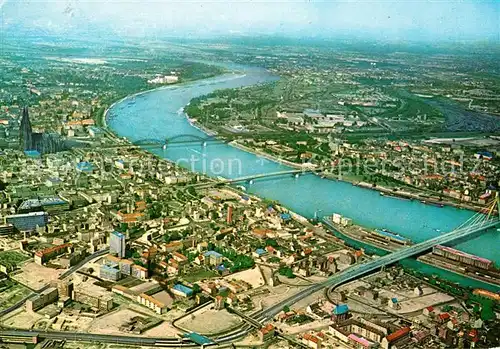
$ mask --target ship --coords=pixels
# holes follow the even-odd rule
[[[380,195],[386,197],[388,197],[401,200],[409,201],[413,201],[413,198],[408,198],[396,195],[393,195],[388,193],[380,192]]]
[[[444,204],[431,202],[423,200],[421,200],[421,203],[428,205],[437,207],[442,208],[444,207]]]
[[[410,240],[400,235],[401,234],[396,233],[384,228],[385,229],[375,229],[375,231],[374,232],[378,234],[387,238],[391,238],[404,243],[410,242]]]

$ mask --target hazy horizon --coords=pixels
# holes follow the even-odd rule
[[[101,3],[94,0],[82,1],[68,0],[56,1],[0,0],[2,32],[35,33],[64,36],[85,35],[96,37],[138,38],[185,37],[211,38],[221,36],[278,35],[291,37],[342,38],[351,38],[388,41],[445,41],[452,42],[473,41],[500,42],[500,3],[492,1],[387,1],[272,1],[187,1],[150,1],[128,0],[124,1],[110,0]]]

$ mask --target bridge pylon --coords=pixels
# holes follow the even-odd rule
[[[500,220],[500,191],[497,191],[496,194],[496,204],[497,212]]]

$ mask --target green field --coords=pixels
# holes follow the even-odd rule
[[[5,309],[13,305],[28,295],[33,291],[17,283],[10,280],[5,281],[0,283],[0,310]]]
[[[15,265],[17,266],[21,264],[25,261],[31,258],[17,251],[11,251],[13,250],[10,251],[4,251],[0,252],[0,264],[7,265]]]
[[[201,269],[191,272],[187,275],[183,275],[183,279],[190,283],[195,282],[200,280],[220,276],[217,272],[209,270]]]

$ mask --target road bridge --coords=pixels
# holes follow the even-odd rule
[[[200,146],[204,147],[211,144],[226,144],[233,140],[229,138],[202,137],[195,135],[180,135],[175,137],[162,139],[152,138],[137,140],[130,143],[118,144],[106,146],[99,146],[99,149],[129,149],[152,148],[160,148],[167,149],[168,147],[181,146]],[[91,147],[90,143],[88,147]]]
[[[233,308],[228,308],[228,311],[233,313],[239,316],[245,321],[253,327],[257,329],[261,329],[262,327],[262,323],[251,317]]]
[[[235,178],[221,179],[217,181],[191,184],[190,186],[197,187],[220,185],[231,184],[245,182],[253,183],[253,181],[260,179],[289,175],[293,175],[298,176],[310,173],[315,173],[323,170],[319,169],[293,169],[291,170],[287,170],[268,173],[256,174]]]
[[[454,241],[462,239],[489,229],[497,227],[500,223],[500,217],[490,215],[494,210],[495,204],[489,210],[487,215],[479,213],[474,216],[455,230],[409,247],[405,247],[397,251],[362,264],[352,266],[345,270],[332,276],[323,282],[312,285],[302,290],[288,298],[254,315],[253,318],[262,323],[271,319],[277,314],[282,311],[283,307],[290,306],[311,295],[326,288],[334,288],[348,282],[359,278],[384,266],[390,265],[402,260],[422,253],[437,245],[448,244]],[[233,341],[247,334],[253,329],[247,324],[238,329],[217,338],[217,342]],[[322,220],[331,230],[333,227],[328,220]]]
[[[436,245],[445,245],[457,240],[463,239],[467,237],[497,226],[499,222],[498,216],[490,219],[474,221],[473,224],[460,227],[453,231],[414,245],[406,247],[384,256],[372,260],[366,263],[355,265],[341,272],[334,275],[327,280],[321,283],[315,284],[268,309],[263,314],[269,319],[281,311],[284,306],[289,306],[310,295],[325,288],[334,288],[374,271],[402,260],[420,254],[429,250]],[[333,228],[327,219],[322,221],[331,228]]]

